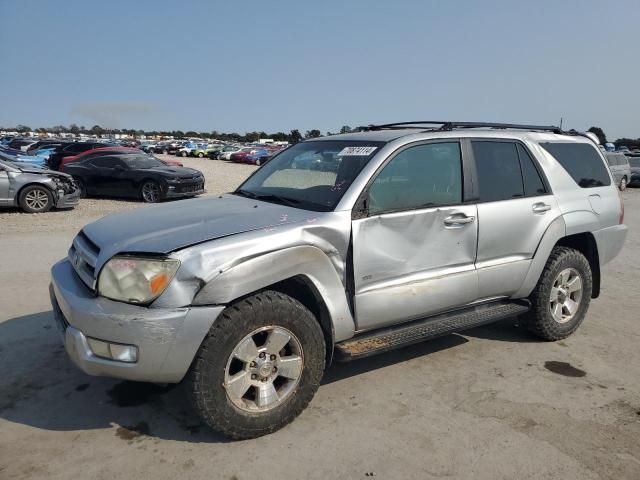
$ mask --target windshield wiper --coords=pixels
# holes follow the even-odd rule
[[[295,206],[301,203],[301,201],[296,199],[278,195],[272,194],[258,194],[254,192],[242,189],[237,189],[234,193],[244,196],[251,199],[267,201],[272,201],[290,206]]]
[[[259,194],[254,197],[259,200],[269,201],[273,201],[284,204],[290,206],[295,206],[301,203],[300,200],[273,194],[263,194],[261,195]]]
[[[256,194],[253,192],[246,190],[242,189],[238,189],[234,192],[232,193],[237,194],[244,196],[248,198],[255,199],[257,198],[257,194]]]

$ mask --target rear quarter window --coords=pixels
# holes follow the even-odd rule
[[[581,188],[591,188],[595,187],[608,186],[611,182],[608,170],[595,147],[585,143],[566,143],[546,142],[539,145],[555,158]]]

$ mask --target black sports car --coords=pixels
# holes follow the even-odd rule
[[[125,197],[132,197],[139,198],[148,203],[154,203],[168,198],[187,197],[198,195],[204,193],[204,176],[200,171],[190,168],[170,166],[149,155],[132,153],[134,154],[113,154],[72,162],[64,166],[63,171],[73,176],[81,190],[82,195]]]

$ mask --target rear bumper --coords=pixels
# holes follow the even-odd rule
[[[51,273],[52,277],[50,292],[55,321],[61,333],[65,348],[72,361],[87,374],[141,381],[164,383],[177,383],[184,377],[203,339],[224,306],[202,307],[190,307],[167,309],[142,307],[113,301],[93,295],[80,280],[66,259],[53,266]],[[97,357],[91,350],[87,341],[88,337],[112,343],[137,346],[139,356],[134,364]]]

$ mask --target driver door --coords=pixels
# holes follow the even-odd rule
[[[352,221],[353,243],[354,298],[357,330],[366,330],[423,317],[459,307],[474,301],[478,298],[478,283],[475,263],[478,233],[477,206],[463,201],[463,167],[460,142],[450,140],[409,146],[398,152],[381,168],[363,194],[367,203],[367,216]]]

